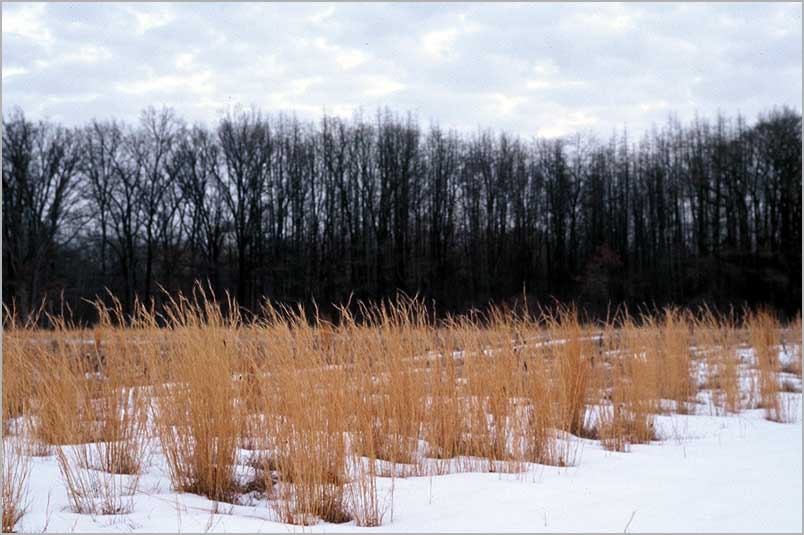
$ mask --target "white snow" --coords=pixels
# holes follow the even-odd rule
[[[562,468],[529,464],[526,472],[511,474],[465,472],[431,477],[378,478],[379,494],[387,506],[383,524],[376,528],[360,528],[352,522],[344,524],[319,523],[304,528],[279,522],[269,502],[261,498],[244,496],[243,505],[215,504],[204,497],[172,491],[163,457],[156,446],[142,477],[129,515],[94,516],[71,513],[55,456],[33,458],[29,483],[29,509],[17,529],[26,532],[288,532],[301,531],[324,532],[388,531],[399,532],[571,532],[800,532],[802,528],[802,393],[784,393],[785,401],[795,409],[796,423],[778,423],[765,420],[762,410],[749,410],[736,415],[712,415],[713,408],[702,402],[697,415],[660,415],[655,419],[661,442],[632,446],[627,454],[605,451],[597,441],[578,439],[576,466]],[[249,453],[242,451],[243,462]]]
[[[566,468],[532,465],[522,474],[461,473],[429,477],[396,478],[393,482],[393,519],[389,506],[381,528],[360,528],[351,523],[338,525],[323,523],[306,527],[303,531],[328,532],[378,531],[455,532],[480,531],[624,531],[673,531],[802,532],[802,422],[781,424],[764,420],[762,410],[731,416],[658,416],[657,423],[666,440],[648,445],[634,445],[629,453],[607,452],[597,442],[582,439],[577,466]],[[172,493],[161,458],[156,454],[142,479],[131,514],[93,517],[70,512],[55,457],[34,458],[29,485],[30,508],[20,526],[23,531],[94,532],[122,531],[153,532],[276,532],[299,531],[303,528],[277,522],[267,502],[261,499],[250,506],[218,504],[218,514],[212,514],[215,504],[197,495]],[[379,478],[378,487],[390,506],[391,478]],[[788,394],[794,397],[801,415],[801,394]]]

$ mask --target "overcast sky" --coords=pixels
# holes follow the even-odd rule
[[[579,131],[608,135],[615,127],[640,132],[655,122],[663,123],[672,110],[683,120],[702,114],[743,112],[749,119],[777,104],[801,109],[802,79],[801,3],[751,4],[462,4],[458,3],[374,4],[2,4],[2,67],[3,113],[19,105],[30,117],[48,117],[70,125],[108,116],[133,121],[146,105],[170,106],[189,121],[211,122],[232,105],[256,106],[266,111],[289,111],[305,118],[318,118],[324,112],[350,117],[359,106],[371,114],[379,106],[416,113],[421,121],[466,130],[488,127],[524,135],[557,136]]]

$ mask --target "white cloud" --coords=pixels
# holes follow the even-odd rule
[[[335,13],[335,7],[331,5],[318,12],[309,17],[309,21],[315,24],[320,24],[330,20]]]
[[[670,109],[670,103],[664,99],[660,100],[645,102],[639,104],[639,109],[643,112],[649,112],[666,109]]]
[[[581,80],[571,80],[553,79],[545,77],[547,78],[526,80],[525,87],[530,90],[558,89],[565,88],[577,88],[584,87],[587,83]]]
[[[63,61],[68,61],[93,64],[102,61],[107,60],[112,58],[112,53],[105,47],[93,45],[84,45],[75,50],[69,51],[60,59]]]
[[[313,45],[327,55],[331,56],[340,67],[344,70],[350,70],[362,64],[368,59],[368,55],[360,50],[331,44],[328,40],[322,37],[318,37],[313,40]],[[301,40],[300,44],[307,44],[307,40]]]
[[[4,36],[7,34],[14,34],[45,44],[52,42],[52,34],[45,24],[44,19],[47,7],[47,3],[23,4],[18,4],[8,8],[9,4],[3,3],[2,26],[2,32]]]
[[[126,82],[120,82],[116,84],[115,88],[119,91],[126,94],[141,95],[149,93],[156,93],[176,91],[187,92],[196,94],[201,93],[211,94],[213,91],[213,77],[211,71],[206,70],[198,73],[185,76],[171,75],[152,76],[144,79]]]
[[[512,113],[518,106],[526,101],[525,97],[515,96],[508,96],[499,93],[491,95],[493,108],[496,112],[504,115]]]
[[[339,104],[332,107],[331,113],[336,116],[347,118],[351,116],[354,112],[356,108],[355,106],[346,104]]]
[[[291,81],[291,92],[296,95],[300,95],[304,93],[311,87],[315,85],[319,84],[323,82],[323,77],[319,76],[297,79]]]
[[[336,62],[345,70],[351,69],[365,62],[368,56],[364,53],[355,49],[347,50],[336,53],[335,58]]]
[[[531,70],[533,78],[525,79],[525,85],[526,89],[535,91],[568,88],[580,88],[586,86],[587,82],[583,80],[571,79],[562,76],[559,68],[554,61],[548,59],[539,61],[532,65]]]
[[[15,66],[6,67],[4,66],[2,70],[2,80],[16,76],[23,75],[29,72],[28,69],[21,67],[13,67]]]
[[[450,17],[452,26],[441,29],[429,31],[423,34],[421,38],[421,47],[427,56],[438,61],[452,61],[458,58],[459,54],[459,37],[465,36],[479,32],[488,27],[478,23],[473,20],[467,12],[462,12],[453,17]]]
[[[451,59],[455,56],[454,49],[454,44],[458,34],[458,30],[453,27],[448,29],[428,32],[422,38],[422,46],[427,55],[439,60],[446,60]]]
[[[195,55],[191,53],[180,53],[175,58],[175,66],[179,69],[183,70],[187,69],[192,68]]]
[[[64,96],[49,96],[46,100],[53,104],[84,104],[89,103],[97,99],[99,95],[96,93],[88,93],[86,94]]]
[[[163,26],[169,23],[174,19],[174,15],[162,4],[153,4],[147,7],[158,6],[144,11],[134,7],[133,14],[137,23],[137,33],[141,35],[149,31]]]
[[[642,15],[640,6],[633,4],[629,6],[613,3],[600,3],[589,5],[589,9],[579,11],[575,17],[571,17],[562,22],[562,26],[566,27],[570,25],[583,28],[587,31],[601,31],[607,33],[621,33],[635,29]]]
[[[501,5],[476,3],[410,4],[403,3],[347,4],[117,4],[86,3],[2,4],[4,111],[19,105],[27,111],[79,124],[94,116],[136,120],[142,106],[167,104],[190,121],[215,121],[218,111],[236,105],[261,107],[267,112],[296,112],[305,119],[317,119],[323,110],[348,118],[357,108],[369,112],[376,106],[417,113],[421,120],[436,120],[444,127],[474,132],[479,125],[526,135],[565,135],[581,129],[594,129],[605,135],[625,125],[634,134],[666,119],[668,112],[678,112],[681,121],[699,114],[742,111],[749,119],[775,105],[801,106],[801,4],[604,4],[522,3]]]
[[[630,29],[633,27],[636,21],[636,17],[629,15],[623,14],[612,17],[606,21],[610,28],[620,31]]]
[[[407,87],[403,84],[391,79],[382,77],[369,77],[365,79],[365,87],[364,94],[370,97],[379,97],[388,95],[402,90]]]
[[[551,138],[562,137],[595,125],[599,122],[598,118],[593,115],[583,112],[569,112],[554,120],[552,123],[538,129],[537,134],[542,137]]]

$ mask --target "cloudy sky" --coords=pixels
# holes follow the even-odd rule
[[[789,105],[800,111],[802,88],[802,4],[462,4],[458,3],[374,4],[2,4],[2,65],[3,113],[19,105],[31,117],[46,117],[73,125],[95,117],[134,120],[146,105],[170,106],[189,121],[211,122],[232,105],[255,106],[266,111],[287,111],[315,119],[325,112],[349,117],[359,108],[371,113],[379,106],[416,113],[420,120],[468,131],[487,126],[524,135],[557,136],[579,131],[607,134],[617,127],[639,132],[675,112],[683,121],[699,114],[742,112],[750,118],[775,105]]]

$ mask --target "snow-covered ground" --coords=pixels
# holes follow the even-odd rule
[[[129,514],[98,516],[72,513],[55,456],[33,458],[28,485],[28,510],[17,529],[26,532],[289,532],[301,531],[324,532],[386,531],[399,532],[802,532],[802,410],[801,379],[785,372],[779,378],[791,382],[798,392],[781,394],[796,422],[778,423],[766,420],[763,410],[749,410],[736,415],[717,415],[708,391],[699,393],[695,415],[660,415],[654,420],[661,440],[648,445],[632,445],[627,453],[605,451],[598,441],[575,438],[575,466],[562,468],[530,464],[525,472],[512,474],[465,472],[437,476],[377,479],[378,492],[386,508],[381,527],[361,529],[352,522],[344,524],[321,523],[304,527],[279,522],[270,503],[264,497],[244,496],[240,505],[216,504],[201,496],[172,491],[165,463],[155,443]],[[751,388],[753,351],[742,350],[742,389]],[[800,349],[779,352],[782,364],[800,357]],[[241,449],[244,477],[250,453]]]
[[[378,487],[388,506],[381,528],[360,528],[351,523],[341,525],[322,523],[304,528],[276,522],[273,511],[265,500],[255,500],[251,505],[217,505],[199,496],[172,492],[160,455],[155,455],[141,481],[131,514],[93,517],[70,512],[55,457],[34,458],[29,485],[30,508],[21,525],[22,531],[97,532],[115,531],[170,532],[256,532],[453,531],[612,531],[685,531],[802,532],[802,423],[782,424],[764,420],[762,410],[731,416],[658,416],[656,422],[665,441],[635,446],[627,454],[604,451],[597,441],[580,440],[576,467],[562,468],[534,465],[521,474],[460,473],[431,477],[379,478]],[[801,394],[787,394],[796,404],[801,415]],[[393,484],[393,512],[390,506]]]

